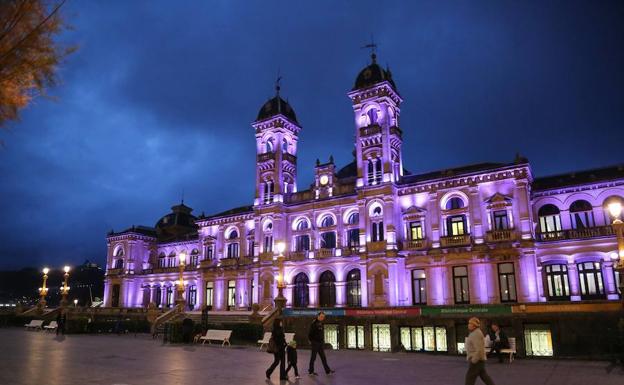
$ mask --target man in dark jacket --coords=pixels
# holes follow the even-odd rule
[[[489,333],[489,337],[492,344],[491,352],[496,353],[498,357],[499,363],[503,363],[503,356],[500,350],[509,348],[509,343],[508,338],[506,335],[497,323],[492,323],[491,328]]]
[[[314,370],[314,365],[317,353],[320,357],[326,374],[334,373],[328,365],[324,351],[324,331],[323,322],[325,318],[325,314],[320,311],[316,318],[311,325],[310,328],[308,337],[311,344],[312,351],[310,361],[308,375],[317,375]]]

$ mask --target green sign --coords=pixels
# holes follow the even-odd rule
[[[461,315],[484,314],[510,314],[512,311],[511,306],[493,305],[495,306],[482,305],[484,306],[473,306],[451,307],[425,307],[421,308],[421,315]]]

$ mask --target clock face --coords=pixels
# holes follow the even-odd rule
[[[323,185],[327,185],[329,181],[329,179],[327,175],[322,175],[320,178],[320,184]]]

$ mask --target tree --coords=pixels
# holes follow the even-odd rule
[[[55,42],[55,37],[62,31],[67,28],[59,12],[65,1],[52,2],[45,0],[0,0],[0,128],[9,121],[18,119],[20,110],[27,106],[34,97],[46,94],[46,89],[57,84],[57,68],[64,57],[71,52],[73,48],[67,48]]]

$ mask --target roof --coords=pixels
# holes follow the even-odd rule
[[[253,206],[249,205],[239,207],[231,209],[230,209],[226,211],[211,215],[205,217],[201,217],[198,219],[203,220],[204,220],[221,217],[229,216],[233,215],[249,213],[253,212]]]
[[[376,62],[376,55],[374,54],[370,57],[372,57],[372,63],[360,71],[356,79],[354,86],[352,90],[356,90],[363,89],[373,86],[384,81],[388,81],[391,85],[394,90],[397,91],[397,87],[392,78],[392,74],[389,68],[385,69],[381,68]]]
[[[405,175],[399,184],[408,184],[443,178],[484,171],[492,170],[516,164],[519,163],[506,164],[508,163],[495,163],[487,162],[485,163],[481,163],[470,165],[447,169],[430,172],[428,173],[412,175]]]
[[[624,164],[620,164],[618,165],[582,171],[536,178],[534,180],[532,186],[533,191],[545,190],[570,186],[594,183],[604,181],[619,179],[624,179]]]
[[[112,229],[110,233],[109,231],[109,236],[113,236],[125,234],[130,233],[134,233],[152,237],[156,237],[157,236],[156,229],[152,227],[144,226],[133,226],[131,227],[126,229],[120,232],[114,232]]]
[[[256,121],[264,120],[280,114],[284,116],[290,120],[298,125],[297,118],[295,112],[288,102],[283,100],[278,94],[274,97],[266,102],[261,108],[258,113]]]

